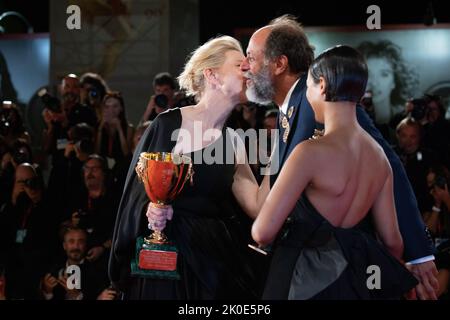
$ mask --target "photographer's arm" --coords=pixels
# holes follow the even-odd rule
[[[121,125],[120,124],[120,120],[118,119],[116,119],[115,125],[117,130],[119,134],[120,143],[123,155],[125,156],[129,154],[130,150],[127,137],[126,137],[123,129]],[[128,129],[127,131],[127,136],[128,134]]]
[[[95,149],[97,154],[101,154],[101,148],[103,136],[104,120],[101,120],[100,124],[99,125],[96,138]]]
[[[49,153],[51,152],[53,147],[54,147],[54,127],[52,121],[52,117],[50,111],[46,109],[45,108],[42,114],[44,121],[48,129],[44,129],[43,134],[43,147],[45,152]]]
[[[152,95],[150,99],[146,109],[143,115],[140,123],[142,124],[143,123],[149,120],[150,120],[149,117],[155,108],[156,104],[155,105],[154,95]]]

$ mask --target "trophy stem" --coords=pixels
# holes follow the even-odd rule
[[[149,237],[145,237],[143,241],[147,244],[163,244],[168,242],[167,236],[161,231],[153,231],[153,232]]]

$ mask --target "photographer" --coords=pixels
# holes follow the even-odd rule
[[[61,212],[64,205],[63,200],[65,196],[63,187],[66,182],[64,178],[67,174],[68,160],[66,150],[67,145],[70,143],[69,130],[78,123],[86,123],[95,128],[97,122],[95,112],[90,108],[79,103],[80,99],[80,84],[78,78],[71,74],[63,78],[61,87],[62,101],[60,101],[55,97],[45,94],[41,96],[45,106],[43,113],[44,120],[48,128],[44,132],[44,149],[52,158],[52,168],[49,176],[48,185],[49,194],[52,196],[52,201],[55,205],[57,212]]]
[[[87,234],[85,230],[80,228],[72,227],[64,230],[63,235],[63,247],[65,254],[65,258],[63,263],[59,263],[52,267],[50,272],[46,273],[41,282],[41,293],[45,300],[92,300],[102,294],[102,290],[107,286],[108,280],[104,272],[93,263],[85,259],[87,251]],[[72,289],[68,288],[67,283],[68,275],[66,271],[70,265],[76,265],[80,267],[80,289]]]
[[[126,117],[126,112],[124,100],[122,96],[119,92],[108,92],[106,95],[102,104],[102,116],[97,136],[97,143],[96,147],[97,153],[106,158],[108,162],[108,168],[112,169],[114,179],[120,183],[124,182],[132,156],[131,151],[134,132],[134,127],[128,121]]]
[[[6,295],[8,299],[37,299],[39,280],[45,269],[50,258],[54,256],[56,241],[56,226],[45,195],[42,176],[37,167],[28,163],[21,163],[15,171],[13,191],[7,204],[1,207],[0,216],[0,254],[6,258],[5,276],[6,282]]]
[[[43,114],[44,121],[47,125],[47,129],[44,133],[44,142],[45,150],[50,153],[57,149],[58,149],[57,140],[65,138],[68,129],[78,123],[84,122],[95,128],[97,123],[97,119],[94,111],[85,105],[80,104],[80,85],[79,80],[74,74],[69,74],[63,78],[61,85],[61,91],[62,101],[60,101],[56,98],[46,94],[41,97],[45,107]]]
[[[179,108],[193,103],[192,99],[186,98],[182,92],[176,92],[176,81],[168,72],[163,72],[156,75],[153,80],[153,90],[155,94],[151,96],[150,100],[145,111],[141,120],[141,123],[151,120],[151,121],[155,119],[158,114],[170,108]]]
[[[21,139],[17,139],[11,146],[7,147],[6,151],[0,159],[0,205],[6,202],[10,197],[12,190],[14,182],[14,174],[17,166],[21,164],[26,162],[31,163],[33,158],[31,148],[25,140]]]
[[[439,96],[426,95],[427,99],[426,114],[426,122],[424,125],[424,145],[436,152],[442,161],[448,166],[450,165],[450,122],[445,119],[445,109]]]
[[[86,123],[80,123],[70,128],[69,133],[69,137],[70,141],[66,147],[64,152],[66,158],[71,159],[77,159],[81,163],[85,162],[88,158],[89,155],[94,153],[95,149],[95,133],[94,129]]]
[[[88,159],[89,155],[94,153],[95,149],[95,145],[94,140],[95,136],[94,129],[86,123],[79,123],[69,129],[68,134],[68,141],[64,151],[64,161],[61,161],[57,167],[53,168],[52,173],[58,180],[52,179],[52,190],[57,189],[58,194],[58,198],[54,200],[55,212],[64,212],[64,209],[74,194],[80,194],[82,191],[84,183],[80,173],[82,172],[83,163]],[[58,217],[58,222],[63,222],[64,216]]]
[[[397,127],[396,132],[398,143],[394,149],[402,162],[418,202],[421,213],[427,204],[427,192],[426,177],[428,168],[429,168],[437,162],[437,158],[434,152],[421,146],[423,128],[418,122],[412,118],[404,118]]]
[[[110,182],[108,172],[106,161],[101,157],[97,155],[91,155],[85,163],[83,167],[83,172],[84,184],[81,194],[73,194],[69,205],[70,213],[70,219],[63,224],[67,226],[74,226],[84,228],[88,233],[88,252],[86,258],[90,261],[95,261],[102,257],[102,261],[106,264],[107,254],[104,253],[111,247],[111,241],[116,212],[118,207],[118,199],[114,185]]]
[[[423,214],[424,220],[431,232],[437,248],[436,261],[436,265],[439,272],[438,276],[439,286],[440,284],[439,296],[447,293],[447,300],[449,297],[447,292],[449,286],[450,264],[450,200],[449,185],[450,177],[449,172],[445,166],[435,166],[430,169],[427,176],[427,184],[431,195],[434,201],[432,207]]]
[[[409,100],[405,105],[405,110],[394,117],[391,122],[391,125],[397,125],[404,117],[412,117],[423,126],[423,145],[428,148],[434,151],[439,158],[447,165],[449,165],[450,155],[450,122],[445,119],[445,109],[441,101],[440,97],[426,94],[419,98]]]
[[[20,138],[28,142],[28,144],[31,144],[31,138],[29,134],[26,130],[23,124],[22,118],[16,105],[9,101],[3,101],[0,107],[0,135],[4,137],[6,141],[11,142],[16,140]]]
[[[428,171],[426,178],[426,182],[428,187],[429,193],[432,197],[433,201],[427,209],[424,215],[424,219],[434,239],[440,239],[436,242],[442,242],[441,239],[450,239],[450,215],[449,211],[450,207],[450,196],[448,190],[449,173],[446,167],[442,166],[433,166]]]
[[[80,97],[82,102],[93,109],[96,113],[97,119],[101,119],[101,105],[105,95],[110,90],[106,82],[99,74],[89,72],[84,74],[80,78],[80,82],[81,86]]]

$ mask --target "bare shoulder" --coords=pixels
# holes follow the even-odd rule
[[[296,146],[292,152],[291,157],[297,159],[301,159],[302,162],[309,162],[320,163],[324,159],[328,158],[333,152],[335,148],[334,148],[332,143],[327,137],[323,137],[318,140],[306,140]]]
[[[371,159],[371,164],[373,167],[377,167],[378,173],[382,176],[386,177],[393,172],[392,171],[389,161],[383,149],[378,142],[374,139],[364,130],[362,130],[363,134],[364,144],[363,144],[365,156],[369,159]]]

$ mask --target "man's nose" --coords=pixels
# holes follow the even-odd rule
[[[249,70],[250,68],[247,57],[245,57],[241,64],[240,68],[242,72],[245,72]]]

